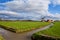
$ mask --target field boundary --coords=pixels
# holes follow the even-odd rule
[[[11,28],[1,25],[0,24],[0,28],[2,28],[9,31],[16,33],[16,29]]]

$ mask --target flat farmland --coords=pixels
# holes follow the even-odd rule
[[[51,23],[45,22],[41,22],[37,21],[39,22],[31,21],[0,21],[0,25],[2,25],[6,27],[7,28],[12,28],[18,30],[20,32],[22,32],[32,30],[43,27]]]

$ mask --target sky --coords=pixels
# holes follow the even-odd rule
[[[0,18],[5,19],[12,19],[16,20],[14,19],[25,20],[39,20],[44,17],[46,18],[44,19],[49,19],[60,20],[60,0],[0,0]]]

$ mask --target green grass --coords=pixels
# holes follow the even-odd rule
[[[26,31],[38,28],[45,26],[51,23],[45,22],[39,22],[27,21],[0,21],[0,25],[7,26],[5,27],[11,28],[18,29],[16,30],[22,31]]]
[[[0,40],[4,40],[4,39],[0,34]]]
[[[59,37],[60,39],[60,22],[55,22],[55,24],[50,28],[46,30],[38,32],[39,33],[35,33],[35,35],[41,35],[42,34],[54,37]]]

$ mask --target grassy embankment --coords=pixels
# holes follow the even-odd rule
[[[35,29],[40,28],[49,24],[51,23],[45,22],[39,22],[27,21],[0,21],[0,25],[1,25],[8,29],[10,28],[11,29],[12,27],[12,31],[14,28],[16,32],[22,32],[29,31]]]
[[[47,39],[49,39],[50,36],[50,40],[51,40],[55,39],[56,40],[60,40],[60,22],[55,22],[53,26],[50,28],[39,32],[34,34],[33,36],[36,37],[36,36],[39,37],[39,35],[41,39],[42,38],[45,36],[44,40]],[[51,39],[51,38],[52,38],[53,39]]]
[[[4,40],[4,39],[0,34],[0,40]]]

